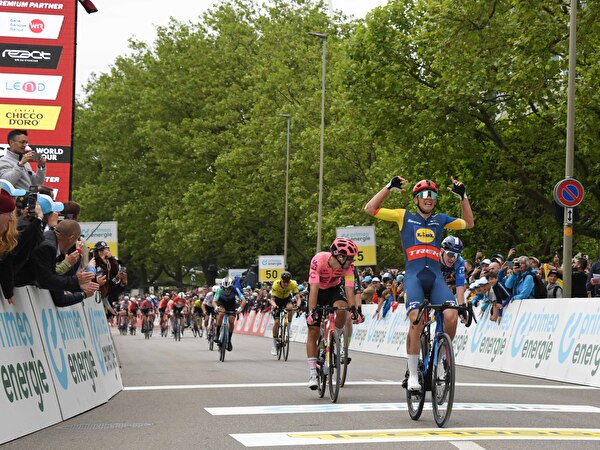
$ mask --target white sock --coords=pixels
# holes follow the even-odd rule
[[[409,377],[417,377],[418,375],[418,363],[419,355],[408,354],[408,361]]]
[[[308,358],[308,364],[309,372],[309,376],[316,376],[317,374],[317,368],[316,370],[317,364],[317,358]]]
[[[273,338],[273,346],[276,347],[277,347],[277,338]]]

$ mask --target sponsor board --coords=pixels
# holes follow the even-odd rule
[[[48,291],[39,289],[35,287],[26,288],[36,300],[33,304],[34,311],[39,320],[40,331],[50,367],[50,373],[54,382],[61,409],[63,419],[67,419],[105,402],[108,398],[103,383],[99,380],[100,370],[100,362],[94,350],[82,305],[80,304],[68,307],[56,308]]]
[[[283,271],[285,270],[285,263],[283,255],[263,255],[259,257],[259,281],[262,282],[269,281],[267,282],[272,282],[278,279]]]
[[[12,129],[17,128],[25,128],[28,130],[55,130],[56,126],[61,110],[60,106],[21,105],[17,104],[0,104],[0,128]]]
[[[85,238],[87,245],[90,250],[94,247],[95,243],[99,241],[105,241],[109,247],[113,256],[118,258],[118,222],[114,221],[107,221],[103,222],[80,222],[81,230],[81,235]]]
[[[359,249],[359,252],[355,259],[354,266],[369,266],[377,264],[376,251],[375,226],[362,226],[358,227],[350,226],[348,227],[336,227],[336,237],[341,237],[353,240]]]
[[[46,69],[56,69],[58,65],[62,51],[62,46],[52,46],[30,45],[14,44],[0,43],[0,66],[4,67],[19,68]]]
[[[0,409],[2,413],[2,420],[0,426],[0,444],[59,422],[62,420],[50,369],[46,357],[29,296],[25,288],[15,289],[14,295],[15,303],[11,305],[5,300],[0,290]]]
[[[56,100],[61,84],[62,76],[46,75],[37,75],[23,74],[5,73],[0,75],[0,98],[19,99],[44,100]]]
[[[63,22],[64,16],[60,15],[36,14],[5,12],[0,12],[0,36],[6,37],[19,38],[44,39],[58,39]]]

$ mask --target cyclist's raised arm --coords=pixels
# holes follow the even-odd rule
[[[374,216],[380,208],[384,201],[389,195],[392,190],[397,190],[404,191],[403,185],[407,183],[407,180],[399,176],[396,176],[391,179],[389,183],[377,193],[373,197],[369,202],[365,205],[364,210],[369,216]]]
[[[452,186],[447,189],[460,199],[461,211],[461,218],[465,221],[467,230],[474,227],[474,219],[471,207],[468,199],[466,194],[466,190],[464,184],[458,180],[451,176]]]

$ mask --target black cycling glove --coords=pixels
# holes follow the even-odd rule
[[[398,176],[394,176],[386,186],[387,190],[395,190],[402,191],[403,187],[403,183],[407,181],[402,178]]]
[[[463,183],[462,183],[458,181],[454,181],[452,186],[450,190],[455,195],[462,201],[466,196],[466,189]]]

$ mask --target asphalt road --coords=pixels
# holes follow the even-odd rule
[[[114,335],[122,365],[122,373],[125,389],[106,404],[69,420],[6,444],[6,449],[196,449],[240,449],[250,445],[262,448],[314,448],[314,444],[342,444],[344,449],[382,448],[409,449],[419,445],[420,449],[451,449],[455,450],[504,449],[594,449],[600,448],[600,389],[470,368],[458,367],[454,409],[447,428],[439,429],[435,424],[428,399],[421,420],[412,422],[406,410],[405,392],[400,386],[406,364],[404,359],[354,352],[346,386],[341,390],[337,404],[332,404],[327,395],[322,399],[306,387],[308,376],[304,344],[292,344],[289,361],[279,361],[270,355],[271,340],[235,334],[233,342],[234,348],[224,363],[218,362],[218,353],[209,351],[206,340],[192,337],[187,330],[181,343],[155,335],[148,341],[140,334],[133,336]]]

